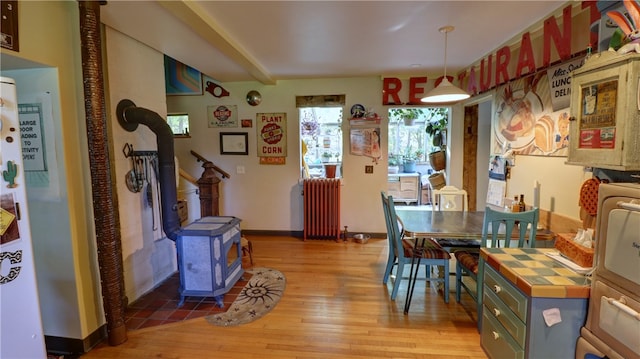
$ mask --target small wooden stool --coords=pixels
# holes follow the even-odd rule
[[[252,244],[249,240],[244,237],[241,237],[241,246],[243,257],[248,256],[250,260],[250,264],[253,265],[253,260],[252,255],[253,251]]]

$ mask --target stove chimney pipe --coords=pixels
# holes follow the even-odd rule
[[[181,228],[178,212],[178,207],[175,171],[174,149],[173,134],[167,122],[157,113],[147,109],[136,106],[131,100],[123,99],[118,103],[116,111],[117,117],[120,124],[126,131],[131,132],[137,129],[138,124],[145,125],[156,134],[159,169],[159,176],[163,230],[168,238],[175,241]]]

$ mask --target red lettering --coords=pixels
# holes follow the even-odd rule
[[[554,16],[552,16],[544,21],[543,42],[543,67],[549,66],[551,62],[551,41],[552,39],[559,57],[561,61],[568,60],[571,56],[571,24],[572,26],[571,11],[572,5],[569,5],[563,9],[563,35],[561,35],[557,22]]]
[[[530,35],[528,32],[522,35],[520,50],[519,51],[519,55],[515,77],[517,78],[523,75],[523,71],[525,67],[529,70],[525,74],[533,73],[536,69]]]
[[[281,154],[283,153],[283,149],[280,147],[275,147],[263,146],[262,149],[262,153],[265,154]]]
[[[424,87],[418,87],[418,85],[423,84],[427,82],[427,77],[411,77],[409,80],[410,85],[409,94],[409,104],[421,104],[421,98],[422,98],[421,94],[424,94]]]
[[[467,77],[467,71],[465,70],[461,71],[463,72],[458,73],[457,77],[458,79],[459,86],[462,86],[466,77]]]
[[[480,75],[480,91],[483,92],[489,90],[491,86],[492,69],[493,65],[492,66],[493,55],[489,55],[488,60],[488,65],[486,65],[487,69],[485,77],[485,60],[484,58],[481,62]]]
[[[601,14],[597,7],[597,1],[591,0],[586,0],[581,2],[581,8],[584,9],[588,7],[590,11],[590,19],[589,24],[592,24],[601,19]],[[590,43],[594,45],[598,43],[598,32],[593,30],[590,34]],[[597,45],[594,50],[598,50]]]
[[[478,93],[478,86],[475,71],[475,66],[472,66],[470,72],[469,79],[467,85],[467,92],[470,94],[474,95]]]
[[[398,94],[402,87],[401,79],[396,78],[383,78],[383,89],[382,93],[383,97],[383,105],[398,105],[402,104],[402,103]],[[390,96],[394,101],[389,101]]]
[[[508,67],[510,60],[510,56],[511,54],[509,46],[504,46],[496,52],[496,64],[495,85],[497,86],[504,83],[508,82],[510,79],[508,72]],[[502,75],[502,82],[500,79]]]

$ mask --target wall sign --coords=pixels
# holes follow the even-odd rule
[[[44,136],[43,107],[42,103],[27,103],[18,105],[22,145],[22,152],[24,167],[24,171],[47,171],[46,150]]]
[[[256,113],[256,128],[257,148],[258,156],[261,164],[284,164],[284,160],[287,156],[286,113]],[[268,157],[269,160],[263,159]]]
[[[208,116],[208,127],[218,127],[229,128],[238,127],[237,105],[224,106],[226,105],[221,105],[217,106],[207,106]]]

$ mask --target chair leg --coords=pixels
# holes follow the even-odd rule
[[[461,266],[459,262],[457,262],[456,265],[456,279],[455,283],[456,287],[456,302],[460,303],[461,297],[461,288],[462,274],[462,270]]]
[[[391,253],[390,253],[386,267],[384,274],[382,284],[387,284],[389,278],[394,265],[396,260],[395,256]]]
[[[449,303],[449,260],[446,260],[443,266],[444,272],[444,299],[445,303]]]
[[[393,302],[396,298],[400,283],[402,280],[402,278],[404,270],[404,264],[403,262],[399,262],[396,267],[396,276],[393,287],[391,295],[391,299]]]

